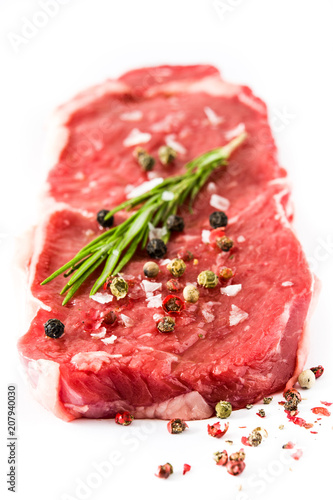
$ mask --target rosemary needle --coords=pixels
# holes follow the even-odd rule
[[[186,172],[182,175],[167,178],[147,193],[127,200],[110,211],[105,218],[106,220],[121,210],[129,210],[139,206],[138,210],[132,214],[129,218],[118,226],[107,230],[84,247],[70,260],[40,284],[44,285],[65,272],[70,278],[60,293],[66,294],[63,305],[68,302],[86,279],[104,262],[104,268],[89,294],[94,295],[110,276],[118,273],[131,260],[140,244],[143,248],[148,240],[149,224],[152,220],[155,227],[163,220],[166,220],[168,216],[176,213],[181,205],[188,199],[190,203],[190,209],[195,198],[213,171],[226,163],[230,156],[245,140],[247,134],[243,133],[224,146],[207,152],[191,161],[185,166]],[[166,190],[174,194],[172,200],[163,200],[163,194]],[[168,231],[162,238],[166,244],[170,236]]]

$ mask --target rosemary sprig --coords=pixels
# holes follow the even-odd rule
[[[109,276],[118,274],[122,269],[132,258],[140,244],[143,248],[147,242],[149,231],[149,221],[156,227],[170,215],[175,214],[181,205],[189,198],[190,209],[195,198],[213,171],[226,163],[233,151],[239,147],[246,138],[246,134],[242,133],[226,145],[203,154],[186,165],[186,172],[182,175],[167,178],[147,193],[128,200],[111,210],[105,218],[106,220],[121,210],[130,210],[136,207],[140,207],[128,219],[119,225],[106,231],[81,249],[74,257],[41,283],[45,285],[61,274],[66,273],[66,277],[71,276],[67,283],[60,293],[66,294],[63,305],[68,302],[86,279],[105,261],[104,269],[93,286],[90,294],[94,295],[105,282]],[[166,190],[174,195],[172,200],[163,200],[163,194]],[[170,234],[168,231],[162,238],[166,244],[169,239]]]

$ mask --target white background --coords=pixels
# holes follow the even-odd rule
[[[1,91],[0,96],[1,178],[0,188],[1,316],[1,405],[0,477],[2,498],[66,500],[72,499],[147,498],[227,498],[240,500],[287,497],[308,499],[327,490],[327,498],[333,496],[330,481],[333,426],[333,417],[323,417],[317,436],[288,423],[276,397],[267,410],[268,418],[260,420],[254,410],[234,412],[228,437],[236,442],[229,450],[239,449],[241,437],[258,425],[265,425],[270,437],[258,448],[247,448],[247,469],[237,478],[229,476],[225,470],[213,464],[211,453],[228,446],[206,435],[206,422],[191,423],[189,431],[179,436],[167,435],[164,422],[135,422],[130,428],[122,428],[109,421],[76,421],[69,424],[58,420],[38,405],[28,393],[20,376],[16,351],[17,338],[24,333],[22,287],[10,270],[16,237],[38,218],[37,198],[45,175],[42,159],[45,126],[52,109],[85,87],[134,67],[165,63],[215,63],[228,80],[249,85],[268,105],[282,165],[288,169],[293,186],[296,213],[295,226],[312,267],[322,282],[322,290],[311,324],[311,348],[307,367],[322,363],[326,370],[314,389],[306,393],[301,416],[314,422],[310,407],[320,405],[320,399],[333,401],[332,370],[333,225],[332,220],[332,121],[333,111],[332,92],[333,6],[331,0],[228,0],[217,2],[209,0],[75,0],[59,2],[53,16],[40,16],[42,0],[0,0]],[[6,387],[12,383],[17,385],[18,399],[17,494],[6,492],[7,455],[6,444]],[[167,482],[153,477],[157,466],[168,461],[174,465],[175,473]],[[297,462],[280,446],[290,439],[303,451],[303,457]],[[25,41],[21,39],[27,20],[39,24]],[[187,476],[180,475],[184,462],[193,465]],[[95,471],[104,462],[105,478]],[[280,424],[285,424],[285,430],[277,429]]]

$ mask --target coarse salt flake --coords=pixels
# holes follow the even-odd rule
[[[225,133],[225,136],[228,141],[236,137],[242,133],[245,132],[245,127],[244,123],[239,123],[236,127],[230,130]]]
[[[148,308],[157,308],[162,307],[162,294],[158,294],[158,295],[151,297],[150,296],[147,300],[146,298]]]
[[[138,186],[132,189],[127,195],[127,199],[130,199],[139,196],[148,192],[163,182],[164,178],[158,177],[142,183]]]
[[[149,142],[151,138],[152,137],[150,133],[141,132],[138,128],[134,128],[127,137],[127,138],[124,139],[123,144],[126,147],[128,147],[140,144]]]
[[[236,284],[232,285],[229,285],[220,289],[221,293],[221,294],[226,295],[232,297],[236,296],[241,290],[242,289],[242,285],[240,284]]]
[[[245,237],[242,235],[241,235],[237,237],[237,241],[238,243],[242,243],[246,241]]]
[[[107,331],[105,327],[103,327],[99,330],[101,331],[97,333],[93,333],[92,332],[91,337],[98,339],[103,339],[101,338],[105,337]]]
[[[294,285],[294,283],[290,281],[287,281],[283,282],[281,286],[286,287],[290,287]]]
[[[186,150],[184,146],[178,142],[177,142],[175,138],[175,134],[169,134],[171,135],[167,135],[165,139],[166,145],[167,145],[172,148],[177,152],[181,154],[185,154],[186,152]]]
[[[205,243],[210,243],[210,231],[208,230],[202,230],[202,242]]]
[[[167,230],[165,226],[158,228],[154,227],[153,224],[149,223],[148,222],[149,233],[148,237],[150,241],[151,240],[156,238],[161,239],[167,234]]]
[[[154,292],[162,289],[162,283],[156,283],[147,280],[143,280],[142,283],[143,288],[146,293]]]
[[[231,307],[231,310],[229,316],[229,322],[230,326],[234,326],[242,322],[247,319],[249,315],[244,311],[239,308],[233,304]]]
[[[228,209],[230,205],[230,201],[228,199],[216,194],[212,194],[210,200],[210,204],[212,207],[222,211],[224,211]]]
[[[115,344],[114,343],[117,338],[117,336],[115,335],[111,335],[111,336],[107,338],[101,339],[102,342],[107,345],[111,344]]]
[[[126,328],[134,326],[134,320],[128,316],[124,314],[120,314],[120,317],[125,327]]]
[[[90,297],[91,299],[101,304],[105,304],[111,302],[113,299],[113,295],[111,295],[107,293],[98,292],[91,296]]]

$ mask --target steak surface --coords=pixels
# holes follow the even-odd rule
[[[65,420],[82,417],[111,418],[119,411],[128,410],[137,418],[173,418],[198,419],[210,417],[218,400],[229,400],[236,409],[281,389],[302,368],[305,323],[312,294],[313,280],[301,247],[293,231],[289,189],[285,170],[278,165],[275,144],[268,124],[266,106],[248,88],[224,82],[215,68],[210,66],[163,66],[136,70],[84,92],[58,110],[53,141],[57,144],[48,178],[46,200],[48,215],[36,230],[32,253],[28,261],[31,297],[38,306],[28,332],[20,339],[18,347],[34,395],[46,407]],[[196,199],[191,213],[185,203],[179,212],[185,219],[185,230],[170,237],[166,259],[158,261],[160,272],[154,280],[145,278],[142,269],[149,256],[141,250],[121,272],[129,284],[129,294],[118,301],[108,289],[102,289],[91,299],[89,293],[101,270],[90,277],[65,307],[59,294],[67,279],[61,276],[44,286],[39,284],[90,241],[104,231],[96,222],[96,212],[103,208],[110,209],[125,201],[135,187],[154,179],[183,173],[186,162],[211,149],[222,146],[245,130],[247,140],[232,156],[226,168],[215,171]],[[164,315],[161,302],[169,293],[165,283],[172,277],[166,267],[167,261],[186,251],[192,252],[194,259],[186,262],[186,271],[179,280],[182,287],[190,283],[195,284],[200,271],[211,270],[218,274],[223,265],[233,270],[234,278],[211,289],[200,288],[200,298],[196,304],[187,304],[176,320],[175,330],[168,334],[159,332],[155,325]],[[227,253],[208,243],[210,233],[209,216],[213,211],[224,208],[230,219],[225,234],[234,241],[234,247]],[[152,172],[144,172],[133,155],[134,148],[141,146],[157,159],[159,146],[169,144],[177,150],[177,158],[171,165],[162,165],[158,159]],[[43,325],[49,318],[57,318],[65,324],[65,334],[58,339],[46,338]],[[120,212],[115,215],[115,225],[125,220],[128,213]],[[111,325],[107,316],[110,311],[116,312],[117,322]]]

